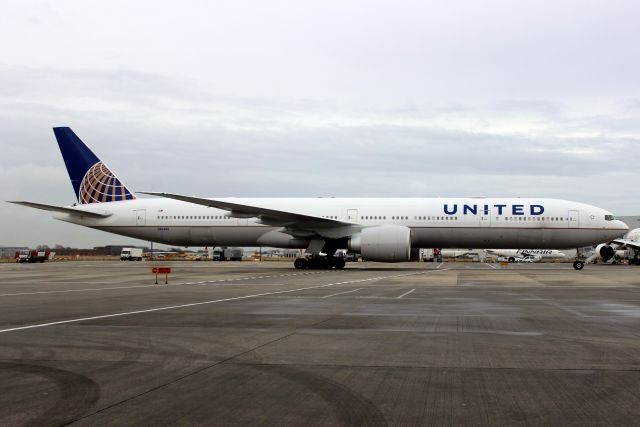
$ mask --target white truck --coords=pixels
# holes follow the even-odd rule
[[[143,250],[140,248],[122,248],[121,255],[120,257],[121,261],[142,261],[143,257]]]
[[[420,250],[420,260],[424,262],[434,262],[435,255],[434,254],[434,249],[430,248],[423,248],[421,249]]]
[[[213,250],[212,261],[242,261],[243,256],[243,252],[242,248],[217,248]]]

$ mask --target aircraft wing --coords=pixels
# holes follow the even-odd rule
[[[10,201],[7,203],[11,203],[29,207],[48,211],[64,213],[82,217],[97,218],[104,218],[108,217],[112,215],[112,213],[104,211],[90,210],[85,210],[76,208],[68,207],[64,207],[52,205],[31,202],[23,201]]]
[[[351,234],[347,229],[351,229],[354,224],[336,220],[312,216],[298,213],[236,203],[212,199],[161,192],[139,192],[139,193],[169,198],[186,202],[212,207],[229,211],[231,217],[246,218],[258,218],[260,222],[266,225],[281,226],[294,230],[318,231],[318,234],[328,237],[334,237],[336,231],[344,236]],[[329,232],[332,228],[335,232]],[[337,229],[343,230],[338,232]]]
[[[615,239],[609,244],[616,245],[616,249],[622,249],[627,248],[640,249],[640,242],[638,241],[631,240],[627,239]]]

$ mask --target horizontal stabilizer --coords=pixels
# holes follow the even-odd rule
[[[23,201],[10,201],[7,203],[11,203],[29,207],[48,211],[64,213],[78,216],[82,217],[99,218],[104,218],[108,217],[112,215],[112,213],[104,211],[91,210],[91,211],[78,208],[79,207],[64,207],[31,202]]]

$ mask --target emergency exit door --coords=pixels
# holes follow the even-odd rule
[[[358,210],[356,209],[348,209],[347,214],[347,220],[351,222],[356,222],[358,219]]]

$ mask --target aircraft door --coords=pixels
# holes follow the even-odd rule
[[[579,228],[579,211],[577,210],[569,210],[568,213],[568,227],[571,228]]]
[[[145,226],[146,224],[146,210],[137,210],[135,211],[136,217],[136,226]]]
[[[358,210],[356,209],[348,209],[347,212],[347,221],[352,222],[357,222],[358,220]]]

